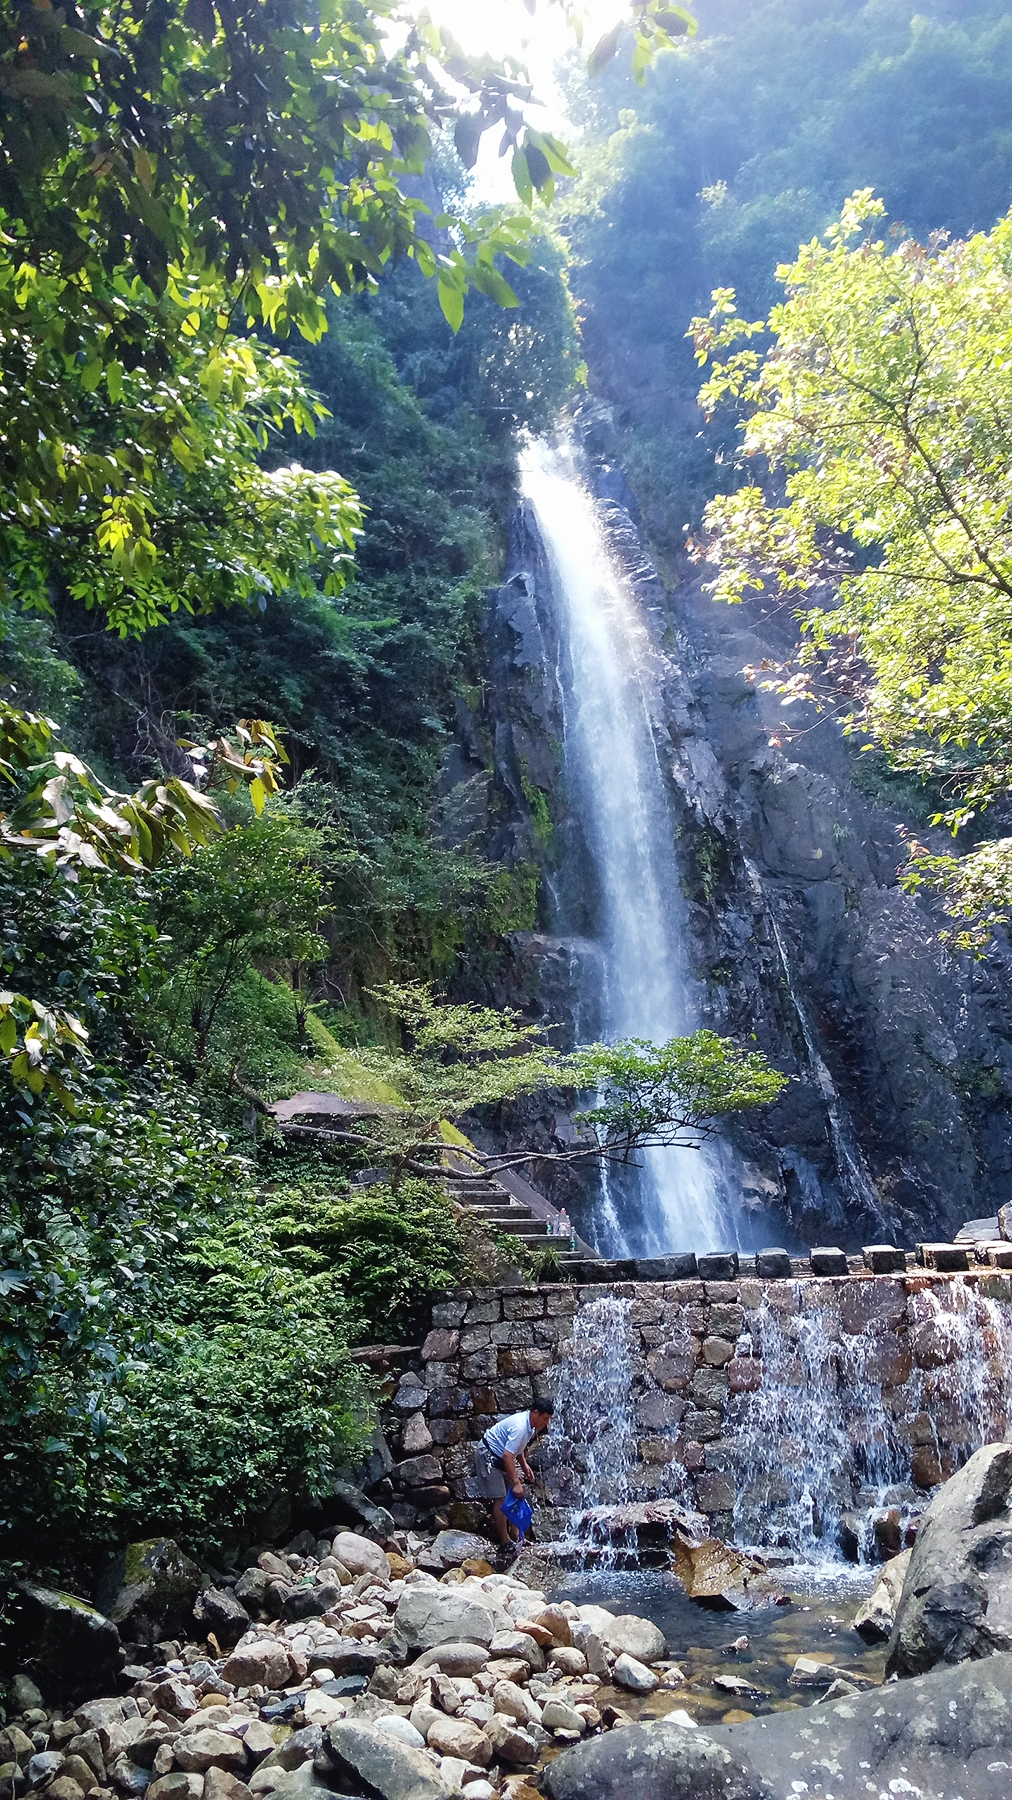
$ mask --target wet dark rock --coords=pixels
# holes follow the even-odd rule
[[[923,1800],[1007,1800],[1012,1759],[1012,1655],[1001,1654],[970,1667],[946,1669],[811,1708],[762,1716],[748,1722],[695,1731],[666,1723],[616,1730],[564,1753],[547,1769],[543,1784],[548,1800],[628,1800],[629,1793],[640,1793],[652,1800],[794,1800],[802,1794],[848,1800],[883,1794],[921,1795]]]
[[[389,1536],[395,1528],[393,1519],[388,1509],[380,1505],[361,1488],[348,1481],[336,1479],[331,1482],[328,1492],[321,1497],[322,1515],[328,1524],[368,1530],[381,1537]],[[428,1397],[427,1392],[422,1389],[422,1404]]]
[[[697,1270],[700,1279],[711,1282],[732,1281],[737,1278],[739,1270],[739,1260],[737,1250],[709,1254],[697,1257]]]
[[[636,1258],[635,1263],[635,1279],[642,1281],[670,1281],[695,1279],[697,1275],[697,1259],[694,1253],[687,1252],[649,1258]]]
[[[199,1595],[194,1607],[194,1619],[204,1635],[212,1631],[223,1651],[233,1648],[250,1624],[250,1615],[236,1594],[223,1589],[211,1588]]]
[[[124,1641],[147,1646],[174,1636],[189,1637],[193,1627],[194,1604],[206,1582],[198,1566],[170,1539],[156,1538],[127,1545],[108,1565],[98,1585],[96,1600],[99,1607],[116,1625]]]
[[[270,1579],[266,1571],[254,1566],[243,1571],[236,1583],[234,1591],[235,1597],[254,1619],[266,1615],[266,1600]]]
[[[956,1663],[1012,1649],[1012,1445],[988,1445],[977,1452],[941,1489],[922,1517],[896,1614],[886,1672],[902,1675],[920,1674],[941,1662]]]
[[[756,1252],[756,1275],[761,1279],[789,1279],[791,1275],[791,1259],[789,1253],[782,1249],[770,1249]]]
[[[289,1590],[283,1603],[282,1614],[287,1621],[295,1621],[312,1617],[320,1617],[336,1604],[340,1596],[340,1588],[330,1584],[300,1586]]]
[[[41,1687],[53,1696],[83,1698],[114,1687],[125,1657],[116,1625],[99,1610],[75,1596],[27,1581],[17,1584],[18,1603],[15,1629],[19,1655]]]
[[[812,1273],[817,1276],[847,1276],[848,1266],[846,1254],[843,1250],[835,1247],[816,1247],[810,1251],[809,1262]]]

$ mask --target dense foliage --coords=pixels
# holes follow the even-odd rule
[[[471,67],[431,24],[405,30],[391,1],[169,0],[158,6],[90,0],[62,9],[4,0],[0,13],[0,324],[5,379],[0,392],[0,576],[22,599],[45,610],[53,581],[127,634],[183,609],[193,612],[282,592],[339,591],[360,515],[353,492],[338,471],[262,466],[258,454],[285,424],[311,435],[320,412],[296,363],[242,331],[257,327],[285,338],[293,325],[311,341],[326,331],[325,294],[375,290],[385,270],[408,258],[436,281],[444,314],[458,328],[471,289],[513,308],[519,302],[495,261],[500,251],[520,266],[528,256],[529,215],[517,209],[446,221],[437,255],[430,208],[413,191],[450,108],[440,85],[440,59],[480,103],[468,126],[476,146],[486,130],[502,127],[515,149],[517,184],[527,202],[570,168],[560,144],[523,121],[523,85],[490,67]]]
[[[910,239],[892,248],[871,235],[885,208],[866,191],[855,195],[825,240],[814,239],[783,274],[788,298],[764,321],[749,325],[734,316],[734,294],[718,291],[711,314],[694,325],[699,361],[714,361],[701,400],[708,409],[729,398],[744,404],[743,454],[787,475],[784,502],[776,505],[754,481],[707,508],[719,599],[734,600],[770,580],[805,603],[799,617],[808,642],[798,672],[781,685],[791,694],[826,694],[849,706],[849,727],[884,750],[893,766],[929,779],[944,798],[944,820],[955,830],[1008,790],[1012,771],[1012,645],[1009,627],[1012,561],[1008,506],[1012,420],[1012,217],[962,243],[935,239],[928,250]],[[1012,879],[1007,847],[990,845],[957,882],[959,905],[986,916]],[[774,337],[767,355],[731,346],[766,330]],[[916,880],[945,871],[920,861]]]
[[[592,84],[575,72],[569,89],[571,114],[581,124],[580,181],[563,203],[588,356],[597,390],[616,402],[622,449],[656,552],[670,559],[684,544],[684,524],[697,525],[708,495],[733,483],[734,429],[720,417],[703,431],[695,403],[697,378],[684,332],[716,287],[734,286],[748,318],[768,310],[776,295],[776,265],[795,259],[798,244],[826,228],[854,189],[871,185],[885,200],[889,217],[923,240],[936,228],[960,234],[990,229],[1012,199],[1012,19],[1003,0],[926,0],[915,8],[895,0],[699,0],[699,36],[659,58],[641,90],[617,67]]]

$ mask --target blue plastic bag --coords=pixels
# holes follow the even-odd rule
[[[517,1528],[521,1544],[533,1521],[533,1509],[525,1496],[517,1496],[511,1489],[501,1503],[501,1510],[506,1519]]]

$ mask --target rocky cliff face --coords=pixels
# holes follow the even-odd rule
[[[898,784],[876,775],[829,718],[783,704],[746,681],[742,669],[788,653],[796,635],[792,617],[766,600],[731,609],[711,602],[694,571],[668,592],[646,557],[635,522],[635,505],[613,460],[608,409],[590,401],[576,423],[610,543],[641,604],[650,644],[646,685],[659,756],[670,788],[702,1024],[756,1042],[794,1080],[776,1106],[732,1131],[739,1183],[761,1241],[827,1239],[853,1246],[892,1234],[899,1241],[950,1236],[966,1218],[994,1213],[1012,1187],[1012,960],[1003,942],[982,962],[948,954],[937,940],[942,920],[931,903],[904,894],[898,883],[903,824],[925,825],[894,801]],[[533,519],[522,509],[514,522],[509,579],[490,599],[487,640],[489,684],[483,721],[494,772],[489,847],[512,862],[536,862],[542,873],[542,932],[515,934],[510,957],[491,980],[498,997],[568,1022],[571,1033],[592,1036],[596,1022],[579,1008],[589,985],[580,977],[595,953],[595,886],[579,822],[565,792],[561,742],[565,657],[548,567]],[[565,1140],[566,1123],[556,1110],[542,1121],[544,1142]]]

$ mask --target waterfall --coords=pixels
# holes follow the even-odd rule
[[[582,1307],[577,1315],[572,1336],[554,1382],[556,1397],[556,1454],[567,1478],[557,1497],[563,1500],[572,1518],[597,1505],[621,1506],[632,1497],[631,1474],[637,1456],[637,1432],[633,1410],[633,1369],[629,1317],[632,1302],[606,1295]],[[579,1539],[571,1525],[568,1544],[579,1548]]]
[[[540,445],[529,448],[522,460],[522,492],[535,514],[550,568],[564,664],[559,676],[563,703],[566,792],[580,816],[597,891],[595,934],[602,948],[596,1010],[608,1041],[631,1037],[660,1042],[691,1031],[697,1023],[685,953],[685,909],[674,845],[674,823],[659,757],[650,706],[651,648],[640,608],[611,558],[594,500],[575,473],[571,457]],[[716,1158],[703,1149],[647,1150],[634,1177],[606,1173],[602,1181],[602,1215],[595,1227],[598,1247],[617,1255],[650,1255],[678,1249],[711,1250],[740,1242],[738,1224],[721,1190]]]
[[[1012,1326],[1008,1308],[957,1277],[944,1285],[896,1299],[897,1316],[844,1317],[848,1291],[823,1294],[795,1283],[760,1304],[749,1347],[762,1361],[762,1385],[729,1405],[727,1422],[736,1477],[735,1539],[740,1543],[780,1544],[814,1560],[837,1557],[846,1538],[863,1560],[876,1559],[876,1520],[892,1511],[901,1530],[906,1510],[922,1505],[925,1490],[953,1473],[981,1445],[1004,1438],[1012,1423]],[[902,1338],[893,1330],[901,1313],[909,1329]],[[856,1289],[848,1292],[851,1304],[862,1304]]]

